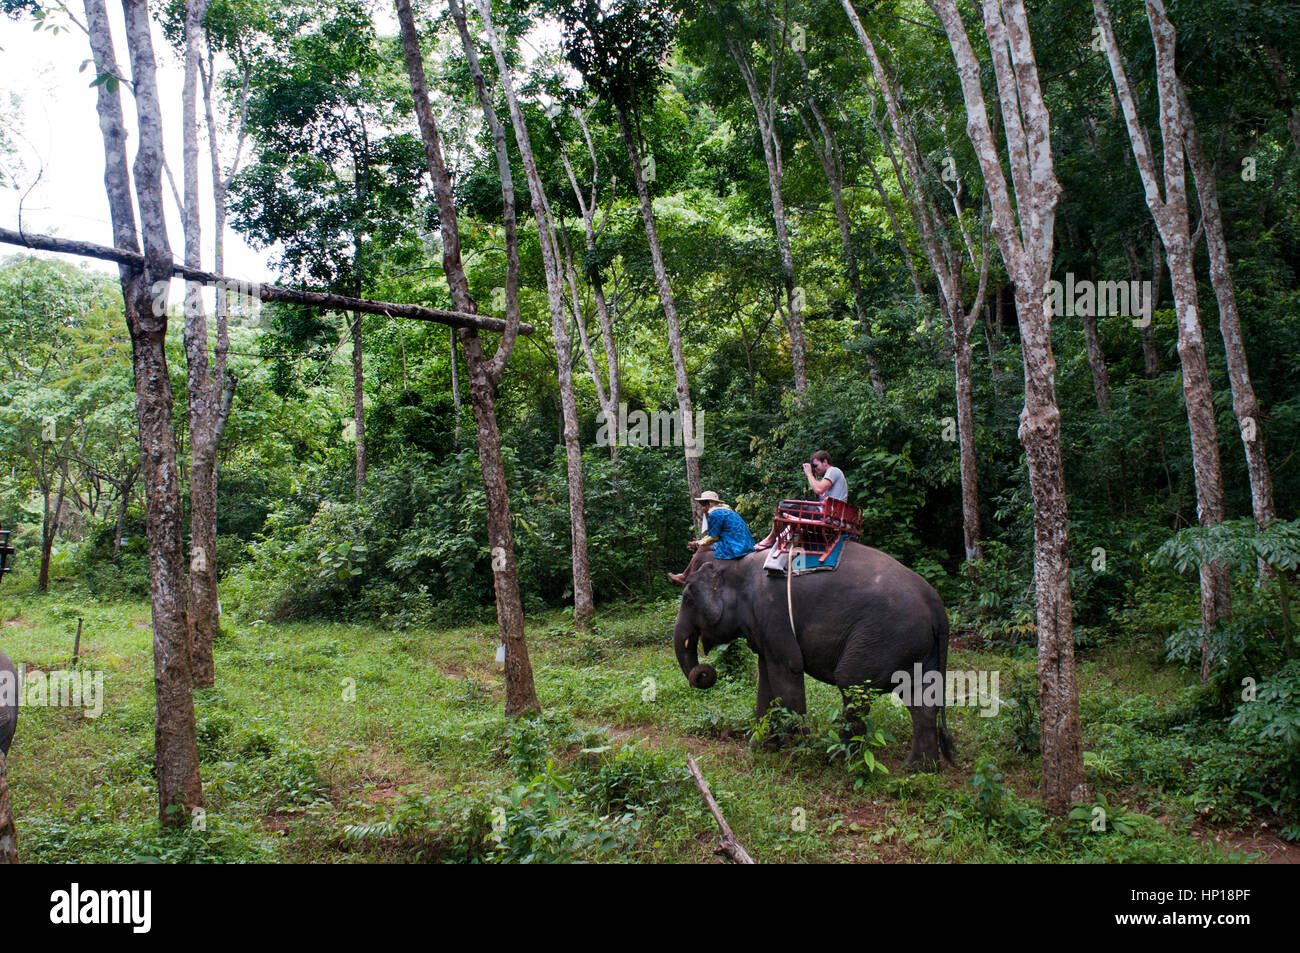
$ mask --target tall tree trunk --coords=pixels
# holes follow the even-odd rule
[[[1160,0],[1145,0],[1154,45],[1163,157],[1163,199],[1149,140],[1138,115],[1105,0],[1092,0],[1100,35],[1106,50],[1135,160],[1144,186],[1147,203],[1166,251],[1178,324],[1178,350],[1183,372],[1183,389],[1190,430],[1199,523],[1207,528],[1222,521],[1224,513],[1222,475],[1211,387],[1201,323],[1186,192],[1183,113],[1174,62],[1175,36]],[[1208,680],[1214,661],[1208,635],[1217,622],[1231,613],[1228,571],[1222,564],[1212,563],[1201,566],[1202,680]]]
[[[983,17],[997,83],[1015,193],[1014,209],[990,125],[981,82],[981,68],[954,0],[928,0],[950,40],[967,110],[967,131],[981,165],[992,213],[993,229],[1015,289],[1025,374],[1025,403],[1018,432],[1027,457],[1034,518],[1034,555],[1038,642],[1038,666],[1044,803],[1053,814],[1064,815],[1073,803],[1087,800],[1082,754],[1069,580],[1068,523],[1064,477],[1060,451],[1060,415],[1054,390],[1055,363],[1050,338],[1051,316],[1044,291],[1051,267],[1054,239],[1054,214],[1061,190],[1054,173],[1050,141],[1050,122],[1041,91],[1026,15],[1021,0],[983,0]]]
[[[796,393],[805,394],[807,389],[806,354],[803,325],[802,303],[796,289],[797,285],[782,187],[783,171],[781,166],[780,149],[774,122],[775,105],[770,96],[766,100],[759,86],[748,55],[748,44],[743,47],[723,24],[722,28],[728,49],[744,82],[754,110],[765,161],[775,229],[782,272],[782,281],[786,294],[786,323],[789,336]],[[771,44],[772,61],[771,68],[774,73],[780,66],[779,46]],[[709,5],[721,25],[716,5]],[[776,86],[773,81],[769,86],[769,92]]]
[[[459,445],[461,437],[461,422],[462,406],[459,367],[459,356],[455,328],[449,328],[449,356],[451,371],[451,386],[452,390],[454,419],[453,430],[453,437],[455,444]]]
[[[352,352],[354,428],[355,450],[355,492],[359,498],[365,487],[367,463],[365,428],[365,406],[362,327],[362,314],[354,311],[351,331],[353,347]]]
[[[1252,497],[1252,509],[1257,526],[1264,527],[1276,517],[1271,474],[1267,458],[1259,404],[1253,386],[1241,328],[1225,233],[1218,199],[1214,168],[1205,156],[1181,79],[1177,81],[1177,90],[1183,114],[1183,127],[1188,159],[1194,175],[1209,255],[1211,279],[1217,302],[1235,414],[1244,446]]]
[[[667,323],[676,384],[675,390],[683,431],[686,435],[685,462],[693,525],[698,521],[700,514],[699,504],[694,502],[702,493],[698,463],[693,411],[683,347],[675,303],[666,272],[656,226],[652,203],[642,170],[640,150],[631,127],[626,107],[616,101],[613,105],[621,134],[628,152],[635,187],[637,192],[658,293]]]
[[[187,371],[191,465],[190,469],[191,529],[187,622],[192,677],[197,687],[211,687],[215,681],[213,643],[219,623],[217,618],[216,529],[216,432],[219,393],[214,393],[208,358],[207,324],[199,282],[186,281],[184,336]],[[200,202],[199,198],[198,93],[202,23],[207,5],[206,0],[187,0],[185,10],[185,45],[182,99],[184,208],[183,213],[185,263],[192,268],[201,268]]]
[[[556,352],[566,458],[571,534],[571,560],[573,583],[575,625],[580,629],[588,629],[594,616],[594,606],[589,565],[581,450],[572,369],[571,341],[568,332],[561,268],[551,215],[532,149],[530,138],[503,52],[492,23],[490,5],[484,0],[474,0],[494,56],[528,183],[533,214],[538,230],[552,326],[553,342]],[[479,71],[477,56],[470,56],[473,44],[466,44],[472,70]]]
[[[1298,153],[1300,153],[1300,107],[1293,93],[1292,85],[1283,60],[1276,46],[1270,43],[1262,46],[1276,85],[1281,96],[1284,108],[1288,108],[1287,119],[1287,126]]]
[[[606,422],[617,420],[621,391],[617,346],[613,331],[613,317],[606,298],[602,277],[598,269],[593,269],[589,281],[601,332],[608,387],[603,384],[589,340],[578,297],[576,270],[566,233],[561,229],[560,234],[572,300],[573,315],[579,331],[580,341]],[[585,246],[590,255],[596,251],[597,232],[594,219],[598,199],[599,161],[582,110],[574,110],[593,164],[590,200],[585,197],[566,153],[561,151],[560,156],[583,219]],[[609,446],[611,461],[618,461],[618,440],[610,439]],[[611,179],[611,202],[614,183]]]
[[[522,603],[519,591],[510,512],[495,409],[496,388],[514,344],[519,324],[517,297],[507,273],[507,326],[496,354],[489,361],[484,354],[476,329],[462,329],[460,335],[466,358],[469,392],[476,423],[481,468],[487,506],[487,528],[492,561],[499,628],[506,648],[506,715],[514,717],[539,708],[524,631]],[[466,313],[477,313],[461,260],[458,222],[450,179],[446,167],[436,120],[430,106],[418,34],[408,0],[395,0],[405,59],[416,113],[438,209],[443,248],[444,273],[456,308]],[[513,192],[505,187],[503,179],[503,199],[510,222],[514,223]],[[513,255],[517,273],[517,247],[507,246],[508,260]],[[453,0],[452,13],[464,20],[458,4]],[[512,228],[507,234],[509,243],[515,241]]]
[[[166,296],[172,273],[172,259],[163,212],[161,111],[156,83],[150,19],[145,0],[123,0],[140,139],[133,171],[146,261],[142,275],[127,272],[122,279],[126,317],[132,344],[146,512],[154,641],[154,682],[157,710],[155,725],[155,762],[159,788],[159,814],[162,825],[175,828],[188,823],[190,811],[203,806],[190,672],[181,545],[181,511],[176,453],[172,428],[172,394],[166,359]],[[117,93],[106,93],[106,83],[99,86],[99,108],[107,161],[105,178],[118,246],[136,251],[136,242],[124,148],[126,135]],[[96,63],[113,64],[112,41],[102,0],[84,0]]]

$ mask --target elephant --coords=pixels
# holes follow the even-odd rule
[[[850,540],[845,542],[837,567],[793,577],[770,575],[764,568],[766,553],[752,553],[736,559],[718,559],[702,550],[689,568],[673,635],[677,661],[692,686],[706,690],[716,682],[716,669],[698,661],[697,649],[706,652],[742,637],[758,657],[757,717],[776,704],[801,714],[806,711],[804,674],[844,690],[859,685],[887,692],[895,688],[899,673],[937,672],[940,687],[946,678],[949,626],[941,598],[923,578],[883,552]],[[954,764],[952,740],[947,731],[942,688],[936,706],[934,696],[913,695],[910,700],[913,734],[907,765],[924,770],[939,770],[941,756]],[[845,717],[855,716],[845,696]]]
[[[0,754],[7,756],[15,732],[18,710],[18,683],[16,670],[12,662],[4,652],[0,650]]]

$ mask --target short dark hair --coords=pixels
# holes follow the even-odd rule
[[[811,458],[812,462],[824,461],[829,464],[831,462],[829,454],[823,450],[819,450],[814,453]]]

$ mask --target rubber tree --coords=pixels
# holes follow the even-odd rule
[[[506,650],[506,714],[513,717],[539,709],[525,634],[522,602],[519,589],[512,526],[495,404],[497,388],[516,340],[520,319],[517,294],[517,239],[509,233],[507,250],[513,264],[508,274],[506,292],[507,324],[496,352],[488,359],[476,329],[459,330],[467,367],[467,384],[476,425],[481,472],[487,507],[487,528],[492,560],[498,624]],[[451,180],[444,158],[441,137],[430,102],[420,42],[409,0],[395,0],[404,56],[426,160],[439,215],[439,227],[442,240],[444,274],[456,310],[477,314],[462,260],[459,227]],[[514,220],[513,193],[503,176],[503,202],[513,229]],[[497,146],[503,141],[494,135]]]
[[[1094,12],[1147,203],[1165,249],[1177,317],[1179,358],[1182,368],[1183,393],[1189,424],[1199,523],[1209,528],[1224,519],[1224,493],[1215,413],[1200,312],[1186,186],[1185,121],[1175,64],[1175,34],[1160,0],[1145,0],[1154,48],[1162,150],[1162,169],[1158,175],[1149,138],[1140,117],[1106,0],[1093,0]],[[1214,661],[1208,633],[1232,611],[1228,569],[1220,563],[1205,563],[1200,568],[1202,639],[1202,681],[1208,680]]]
[[[505,96],[517,145],[526,176],[534,220],[537,228],[546,285],[561,402],[563,441],[566,453],[575,625],[581,629],[589,628],[594,614],[586,525],[582,463],[576,400],[572,376],[572,355],[564,297],[564,280],[553,220],[532,147],[531,140],[499,36],[492,22],[490,4],[483,0],[474,0],[497,67],[498,79]],[[450,0],[450,6],[485,114],[489,114],[495,135],[500,128],[459,0]]]
[[[684,439],[685,466],[693,523],[698,522],[698,505],[693,502],[702,493],[689,378],[675,300],[664,262],[646,171],[653,167],[653,157],[645,152],[637,134],[639,110],[655,97],[670,39],[674,16],[669,6],[657,0],[616,0],[602,4],[599,0],[580,0],[574,3],[546,5],[559,16],[564,28],[567,58],[583,77],[588,88],[612,107],[627,153],[639,204],[659,300],[665,316],[675,380],[675,391]]]
[[[977,466],[975,460],[971,333],[983,307],[987,286],[988,267],[987,230],[981,225],[980,253],[976,251],[966,225],[958,187],[950,190],[957,224],[969,261],[978,274],[978,287],[968,312],[964,304],[965,285],[963,254],[955,245],[932,192],[925,187],[928,176],[921,149],[914,132],[914,118],[909,116],[894,78],[850,0],[841,0],[844,10],[869,61],[875,83],[883,99],[893,142],[882,127],[878,129],[884,147],[892,153],[895,147],[902,158],[902,164],[892,161],[901,192],[906,197],[925,257],[939,285],[940,303],[953,332],[955,387],[965,555],[968,563],[977,563],[982,559]]]
[[[1052,313],[1046,297],[1054,250],[1054,217],[1061,190],[1055,175],[1050,137],[1050,118],[1043,96],[1026,12],[1022,0],[982,0],[982,14],[1005,134],[1012,186],[1008,187],[984,97],[981,67],[955,0],[927,0],[947,35],[959,76],[967,114],[967,132],[979,161],[992,214],[992,228],[1014,289],[1025,373],[1025,401],[1018,432],[1027,457],[1034,523],[1034,565],[1044,806],[1055,815],[1064,815],[1073,803],[1086,800],[1069,578],[1068,517],[1061,449],[1061,422],[1054,381],[1056,367],[1050,337]]]
[[[163,214],[161,106],[159,102],[149,12],[145,0],[124,0],[123,4],[138,128],[138,146],[133,170],[127,163],[127,131],[118,90],[122,77],[103,0],[84,0],[87,28],[98,78],[97,107],[105,154],[105,181],[116,247],[139,253],[143,239],[144,268],[121,267],[120,274],[127,325],[132,343],[142,475],[145,493],[154,659],[155,718],[155,770],[158,783],[160,823],[173,828],[189,824],[191,812],[203,807],[185,613],[185,581],[182,563],[179,476],[172,425],[172,394],[165,350],[167,327],[167,296],[172,273],[172,255]],[[131,176],[141,225],[137,234]]]

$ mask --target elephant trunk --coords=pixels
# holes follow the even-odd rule
[[[716,683],[717,673],[711,664],[699,664],[698,655],[699,634],[695,626],[679,614],[674,637],[674,645],[677,659],[682,670],[693,687],[701,689],[711,688]]]

